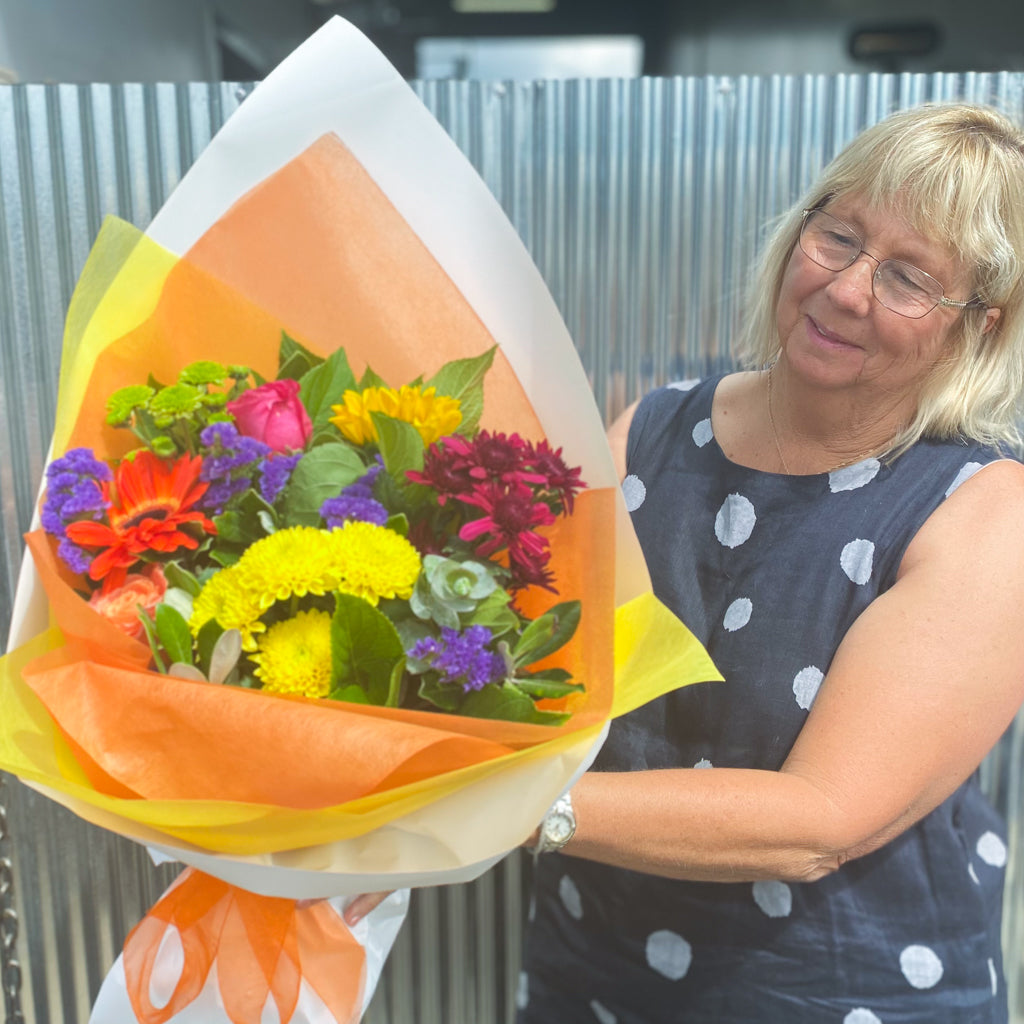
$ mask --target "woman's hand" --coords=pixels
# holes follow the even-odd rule
[[[358,895],[345,908],[343,915],[344,922],[351,927],[379,906],[394,890]],[[301,910],[325,902],[325,898],[296,900],[296,909]]]
[[[371,912],[392,894],[393,890],[358,895],[346,907],[343,914],[345,923],[352,927]]]

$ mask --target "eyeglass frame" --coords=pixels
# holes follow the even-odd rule
[[[803,236],[808,220],[813,214],[822,214],[846,229],[859,244],[864,241],[855,229],[820,206],[802,210],[802,218],[797,243],[802,253],[816,265],[833,273],[840,273],[852,266],[863,254],[875,261],[877,265],[871,280],[872,297],[882,306],[895,314],[910,319],[921,319],[938,307],[955,308],[962,310],[969,308],[977,308],[988,309],[988,303],[978,295],[968,300],[958,300],[947,298],[941,283],[929,273],[904,260],[890,258],[880,259],[862,248],[852,256],[848,263],[837,269],[822,264],[803,247]],[[939,288],[940,296],[932,306],[917,316],[902,312],[889,306],[879,298],[875,290],[875,284],[882,266],[887,263],[903,264],[932,281]]]

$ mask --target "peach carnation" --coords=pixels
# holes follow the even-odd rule
[[[119,629],[135,639],[144,640],[145,634],[139,615],[139,606],[149,615],[153,616],[167,589],[167,581],[160,565],[153,563],[140,573],[128,573],[123,584],[107,593],[96,591],[91,597],[89,603],[96,611],[110,621]]]

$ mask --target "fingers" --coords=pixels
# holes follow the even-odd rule
[[[346,907],[343,916],[347,925],[353,926],[373,910],[391,894],[393,890],[359,895]]]

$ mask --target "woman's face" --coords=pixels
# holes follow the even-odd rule
[[[955,308],[938,306],[918,320],[905,317],[882,306],[872,294],[872,279],[879,263],[862,253],[847,269],[835,273],[816,264],[795,246],[784,275],[776,311],[777,325],[787,366],[804,379],[819,386],[834,388],[856,387],[888,396],[889,402],[913,401],[924,377],[940,355],[961,311]],[[888,211],[879,211],[853,195],[830,202],[826,211],[856,231],[866,252],[880,260],[899,259],[927,272],[941,284],[948,298],[969,299],[968,278],[961,265],[941,246],[924,237],[901,218]]]

